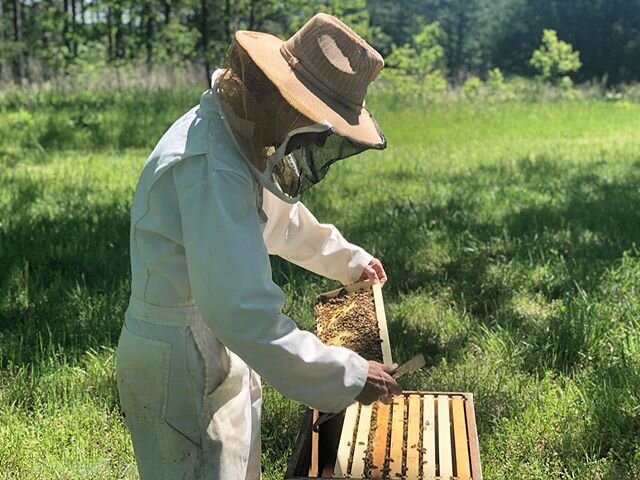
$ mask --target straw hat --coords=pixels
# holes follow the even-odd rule
[[[286,41],[265,33],[249,31],[238,31],[235,35],[235,40],[247,53],[253,61],[277,88],[286,101],[308,118],[316,122],[329,121],[336,133],[368,148],[381,149],[386,148],[386,141],[365,105],[364,98],[368,87],[385,65],[381,55],[341,21],[330,15],[320,13],[311,18],[302,28]]]

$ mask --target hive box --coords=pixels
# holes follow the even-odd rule
[[[285,475],[285,480],[320,478],[348,478],[360,480],[388,479],[427,480],[440,479],[481,480],[482,476],[472,394],[466,393],[408,391],[395,396],[391,405],[375,404],[371,406],[352,405],[344,412],[321,426],[318,434],[311,431],[314,414],[310,409],[304,417]]]

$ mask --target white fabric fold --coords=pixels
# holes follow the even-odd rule
[[[360,277],[365,268],[374,257],[361,248],[346,241],[336,227],[330,224],[321,224],[301,201],[292,205],[284,202],[265,189],[262,207],[268,218],[264,233],[264,240],[270,254],[277,255],[308,270],[331,279],[337,280],[344,284],[355,283]]]

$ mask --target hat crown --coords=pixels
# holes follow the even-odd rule
[[[330,15],[320,13],[311,18],[304,26],[283,44],[280,51],[294,71],[317,88],[340,101],[351,109],[360,110],[363,106],[368,86],[376,77],[385,64],[381,55],[341,21]]]

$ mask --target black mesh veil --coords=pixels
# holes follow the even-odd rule
[[[300,195],[319,182],[325,177],[331,165],[338,161],[360,153],[368,147],[359,147],[343,137],[330,133],[322,146],[314,145],[307,145],[293,152],[274,169],[274,174],[278,179],[283,177],[288,180],[282,183],[292,185],[292,191]]]
[[[286,102],[276,87],[255,64],[243,48],[234,40],[229,50],[224,70],[217,78],[216,87],[237,144],[242,153],[259,177],[264,186],[285,199],[294,200],[325,177],[329,169],[336,161],[358,154],[371,147],[358,144],[358,140],[338,135],[329,124],[318,124],[306,117]],[[284,154],[288,142],[297,135],[303,135],[310,130],[314,133],[314,142],[305,143],[288,154]]]

